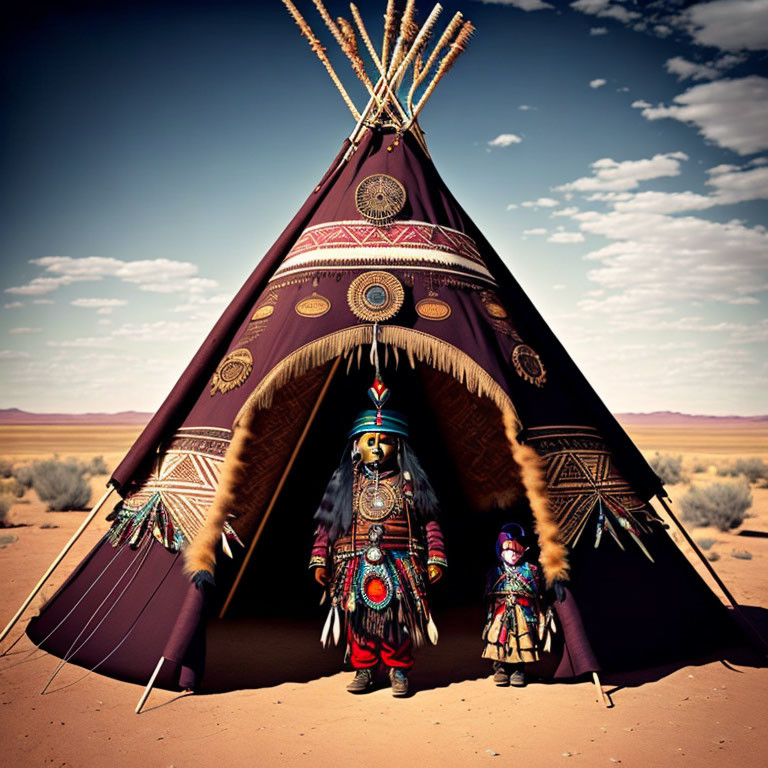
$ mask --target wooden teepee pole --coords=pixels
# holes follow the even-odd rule
[[[327,71],[356,121],[360,119],[360,114],[355,106],[337,75],[327,56],[324,48],[314,34],[306,21],[291,0],[282,0],[287,9],[292,16],[299,27],[301,32],[307,39],[311,48],[316,54]]]
[[[54,560],[17,611],[11,620],[0,635],[0,643],[6,637],[35,597],[58,566],[94,518],[104,504],[115,489],[114,486],[110,486],[88,515],[83,521],[77,530]]]
[[[219,619],[223,618],[235,594],[252,556],[257,543],[261,536],[271,513],[275,506],[285,483],[287,479],[329,388],[332,380],[341,362],[340,356],[335,361],[321,390],[300,436],[287,463],[269,503],[263,515],[258,528],[250,544],[249,549],[238,572],[237,576],[223,605],[219,614]]]
[[[166,659],[162,656],[161,656],[151,677],[141,696],[135,709],[135,714],[140,714],[142,709],[148,698],[163,664]]]
[[[704,554],[670,508],[662,496],[657,494],[657,498],[686,541],[699,558],[709,573],[720,588],[733,608],[736,616],[738,616],[741,624],[758,642],[764,652],[768,652],[768,642],[758,631],[745,615],[740,605],[709,562]]]

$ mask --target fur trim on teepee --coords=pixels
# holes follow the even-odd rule
[[[568,580],[567,550],[559,539],[559,529],[552,516],[546,492],[546,479],[539,456],[530,446],[520,444],[517,440],[517,427],[514,414],[504,410],[503,415],[506,434],[510,444],[513,458],[520,469],[521,477],[534,518],[540,553],[539,560],[545,577],[546,585],[550,587],[555,580],[563,581]]]

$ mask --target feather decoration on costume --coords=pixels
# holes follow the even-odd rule
[[[321,635],[320,641],[324,649],[328,647],[328,639],[331,628],[332,621],[333,617],[333,605],[329,610]]]
[[[437,645],[439,636],[438,632],[437,627],[431,615],[430,614],[429,621],[427,627],[427,633],[430,641],[433,645]]]
[[[337,606],[333,606],[333,626],[332,630],[334,645],[338,645],[340,639],[341,631],[341,620],[339,610]]]

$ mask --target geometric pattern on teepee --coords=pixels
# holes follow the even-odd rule
[[[302,274],[308,274],[320,268],[341,270],[367,268],[397,268],[436,272],[457,278],[469,278],[494,285],[495,281],[484,262],[474,241],[466,234],[446,227],[415,221],[397,222],[383,229],[367,223],[342,221],[308,227],[299,238],[272,277],[273,283]]]
[[[647,506],[633,491],[631,487],[615,467],[612,456],[600,434],[591,427],[561,426],[529,428],[526,440],[542,458],[545,464],[547,480],[547,495],[564,543],[576,543],[591,514],[603,505],[622,527],[629,531],[641,531],[645,529],[638,517],[648,517]]]
[[[232,434],[230,429],[208,428],[182,428],[162,447],[150,474],[136,490],[127,494],[122,505],[124,509],[138,511],[145,507],[156,493],[176,528],[180,530],[187,541],[191,541],[199,532],[204,524],[206,511],[212,503],[219,481],[225,452],[229,445]]]

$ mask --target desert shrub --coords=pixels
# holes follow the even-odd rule
[[[743,522],[752,503],[751,490],[746,482],[739,483],[715,483],[705,487],[691,487],[680,500],[683,519],[695,526],[714,526],[724,532],[737,527]]]
[[[15,498],[21,498],[24,494],[26,488],[11,476],[10,478],[4,478],[0,479],[0,494],[6,494],[14,497]]]
[[[739,559],[750,560],[752,559],[752,555],[749,551],[745,550],[733,550],[731,553],[731,557]]]
[[[740,458],[729,464],[723,466],[718,469],[718,474],[722,476],[729,476],[733,477],[744,476],[751,483],[756,483],[760,480],[764,480],[768,481],[768,467],[762,459],[755,457]]]
[[[708,466],[705,462],[700,459],[696,458],[693,462],[692,467],[692,471],[697,474],[700,473],[706,473],[708,470]]]
[[[109,469],[103,457],[104,456],[97,456],[92,459],[88,466],[88,472],[92,475],[105,475],[109,474]]]
[[[663,454],[656,452],[649,462],[650,466],[659,477],[664,484],[675,484],[683,481],[682,466],[682,456],[673,456],[669,454]]]
[[[705,537],[696,540],[696,542],[701,549],[705,551],[711,549],[713,545],[717,543],[717,540],[709,537]]]
[[[85,467],[81,462],[73,461],[60,461],[56,459],[51,459],[36,462],[33,466],[33,487],[42,501],[48,502],[48,509],[56,511],[77,510],[85,508],[90,500],[91,492],[89,483],[85,476]]]
[[[706,556],[708,560],[712,562],[716,561],[720,559],[720,555],[718,552],[714,551],[709,551]]]
[[[26,488],[32,488],[33,470],[33,466],[30,464],[21,464],[15,466],[13,469],[13,476],[20,484]]]
[[[0,497],[0,528],[6,526],[8,522],[8,513],[12,505],[14,500],[12,496],[7,494],[2,494]]]
[[[768,467],[763,460],[756,457],[744,458],[737,459],[734,463],[734,467],[738,475],[742,475],[751,483],[755,483],[761,480],[768,480]]]
[[[10,459],[4,457],[0,457],[0,477],[5,478],[11,478],[13,471],[13,465]]]

